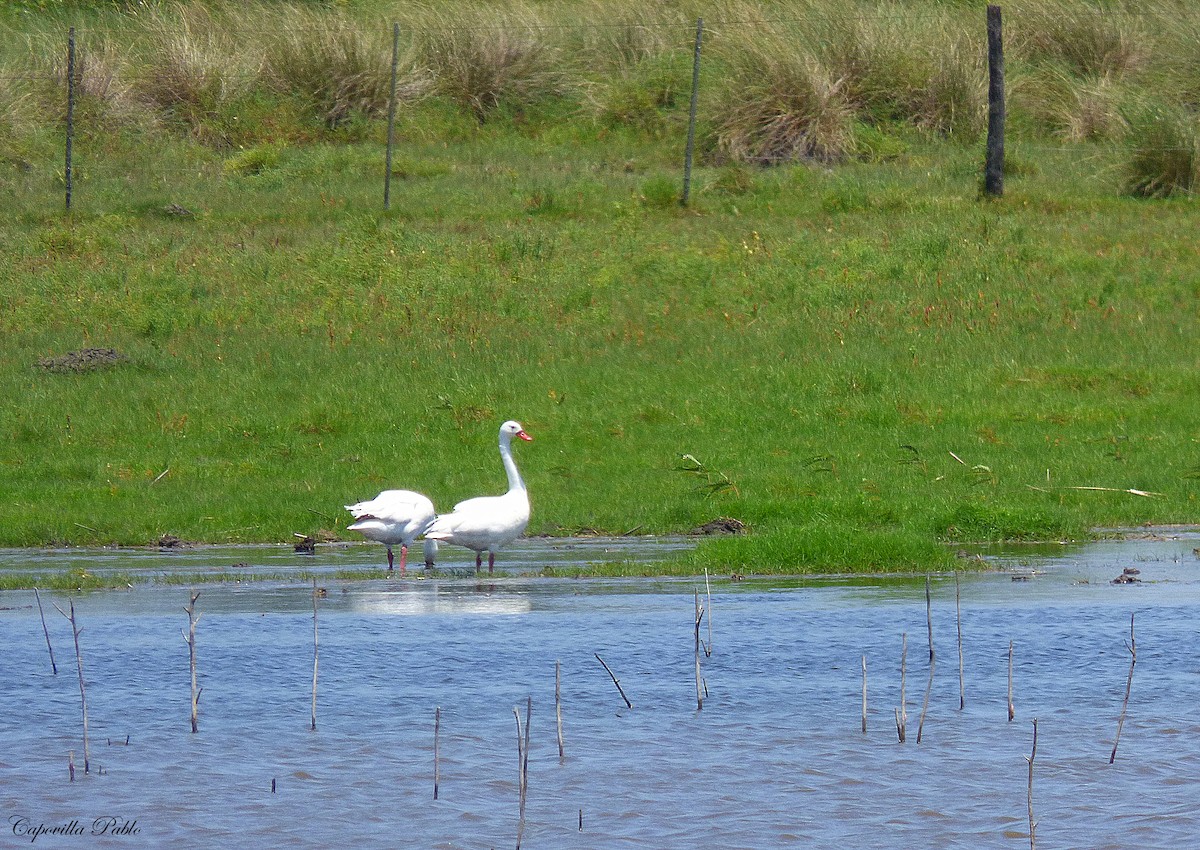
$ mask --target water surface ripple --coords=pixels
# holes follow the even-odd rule
[[[1197,634],[1200,570],[1191,536],[1170,539],[1110,542],[1004,562],[1034,578],[1016,582],[1008,572],[961,576],[967,708],[959,711],[954,580],[933,578],[934,681],[921,744],[915,738],[930,665],[922,580],[719,582],[714,589],[714,653],[703,661],[709,699],[696,711],[693,650],[693,580],[579,580],[511,577],[321,582],[318,731],[309,731],[313,643],[310,587],[290,582],[205,585],[199,600],[200,733],[190,734],[185,587],[154,585],[77,595],[90,721],[92,775],[83,777],[78,683],[69,626],[47,603],[67,601],[65,593],[43,593],[59,673],[52,676],[33,594],[0,592],[0,846],[87,847],[91,837],[19,834],[31,824],[51,827],[109,817],[138,831],[104,841],[142,847],[203,841],[213,846],[490,848],[515,845],[517,822],[516,727],[512,708],[534,698],[525,848],[1027,847],[1027,765],[1034,717],[1040,724],[1033,793],[1039,846],[1062,848],[1181,848],[1196,843],[1200,794],[1200,639]],[[164,566],[165,555],[136,555],[125,565],[115,553],[24,553],[0,552],[0,568],[196,569],[196,560],[228,558],[229,553],[193,553]],[[1138,655],[1129,710],[1115,764],[1108,763],[1129,669],[1129,619],[1135,611]],[[549,543],[527,542],[511,563],[528,566],[590,555]],[[908,743],[896,742],[901,634],[908,636]],[[566,759],[558,760],[554,720],[554,661],[561,660]],[[440,800],[432,800],[434,709],[442,710]],[[375,562],[379,549],[359,546],[330,557],[338,568]],[[1007,722],[1008,641],[1013,640],[1016,720]],[[869,729],[860,732],[862,655],[869,675]],[[314,569],[314,562],[278,552],[271,568]],[[628,710],[593,652],[611,666],[635,707]],[[1110,584],[1126,566],[1141,569],[1141,585]],[[81,775],[67,781],[70,749]]]

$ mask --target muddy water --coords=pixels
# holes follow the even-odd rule
[[[960,711],[954,580],[933,580],[934,681],[920,744],[915,740],[929,669],[923,582],[910,580],[717,582],[713,594],[714,652],[702,662],[709,699],[696,711],[693,648],[694,582],[467,577],[340,582],[332,572],[378,563],[378,547],[347,547],[305,559],[286,550],[202,550],[180,553],[0,552],[0,568],[194,572],[248,562],[248,570],[329,572],[321,581],[318,731],[310,731],[313,637],[310,587],[287,581],[202,586],[199,603],[200,733],[190,734],[185,588],[159,585],[77,595],[90,721],[91,773],[84,777],[78,685],[69,625],[47,603],[68,601],[64,593],[43,594],[59,672],[52,675],[33,595],[0,593],[0,846],[74,847],[103,844],[147,847],[204,840],[214,846],[494,847],[515,845],[518,811],[515,706],[533,698],[526,847],[1026,847],[1027,782],[1033,718],[1040,720],[1033,795],[1040,847],[1179,848],[1196,841],[1200,792],[1200,562],[1192,551],[1200,539],[1185,536],[998,554],[998,572],[961,577],[966,708]],[[529,542],[511,552],[506,566],[518,569],[617,556],[658,557],[677,540],[646,547],[619,541]],[[1136,612],[1137,661],[1128,713],[1115,764],[1108,763],[1129,669],[1129,619]],[[901,634],[908,634],[907,744],[896,742]],[[566,757],[559,760],[554,729],[554,661],[561,660]],[[440,799],[433,801],[433,714],[442,709]],[[1016,720],[1007,721],[1008,641],[1013,641]],[[860,732],[862,655],[868,663],[869,732]],[[635,706],[629,710],[593,654],[604,657]],[[1138,584],[1110,584],[1127,566],[1141,570]],[[33,834],[40,827],[82,831],[83,835]],[[68,782],[68,751],[75,750],[77,782]]]

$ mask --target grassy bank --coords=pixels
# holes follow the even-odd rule
[[[392,211],[380,211],[381,126],[374,101],[360,100],[343,121],[297,102],[295,92],[253,89],[196,115],[154,112],[140,94],[121,121],[111,114],[82,137],[75,213],[61,215],[61,185],[38,166],[57,151],[54,119],[9,132],[2,184],[16,198],[0,218],[0,545],[151,542],[166,533],[197,541],[286,541],[293,532],[345,536],[341,505],[395,485],[426,491],[439,507],[504,486],[494,442],[499,422],[517,417],[536,438],[516,451],[534,503],[531,534],[682,532],[721,515],[742,519],[751,533],[705,544],[682,566],[732,571],[922,569],[949,563],[947,540],[1074,538],[1098,526],[1197,521],[1197,266],[1195,205],[1186,193],[1151,201],[1127,193],[1131,143],[1104,138],[1068,142],[1037,120],[1011,140],[1008,195],[995,203],[977,199],[980,151],[936,126],[851,115],[855,149],[832,158],[799,148],[774,168],[740,161],[739,150],[710,111],[692,207],[675,203],[685,105],[634,74],[627,89],[640,111],[619,120],[581,107],[580,78],[546,65],[551,91],[477,102],[430,90],[400,110]],[[37,361],[86,347],[114,347],[127,358],[98,370],[44,369]],[[21,24],[35,31],[58,19],[38,15]]]

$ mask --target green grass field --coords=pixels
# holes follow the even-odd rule
[[[960,141],[914,126],[858,120],[856,133],[887,154],[761,167],[723,155],[709,116],[689,208],[678,206],[686,96],[649,107],[650,122],[599,118],[560,94],[479,117],[450,97],[430,96],[399,111],[391,211],[382,211],[383,119],[369,110],[336,129],[308,117],[293,96],[247,93],[199,121],[210,133],[117,119],[93,100],[82,105],[73,214],[62,214],[60,124],[51,118],[0,134],[0,186],[10,200],[0,218],[0,545],[147,544],[168,533],[193,541],[289,541],[293,532],[349,537],[342,505],[396,485],[425,491],[440,508],[505,486],[495,446],[499,422],[516,417],[536,439],[516,450],[533,499],[532,534],[683,532],[721,515],[743,520],[749,534],[709,541],[674,569],[752,572],[922,570],[948,566],[954,541],[1079,538],[1100,527],[1196,522],[1200,469],[1197,210],[1188,190],[1153,201],[1126,192],[1131,144],[1118,138],[1070,142],[1014,119],[1005,198],[981,201],[979,136]],[[85,372],[45,370],[37,361],[87,347],[114,347],[129,359]],[[213,143],[214,129],[244,123],[246,136]],[[49,30],[55,12],[30,17]]]

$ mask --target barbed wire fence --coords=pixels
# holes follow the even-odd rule
[[[988,4],[980,29],[987,47],[987,130],[980,180],[985,195],[1003,195],[1007,93],[1005,87],[1001,6]],[[715,27],[725,29],[785,24],[800,25],[815,23],[818,19],[805,15],[788,15],[741,21],[728,19],[708,23],[699,18],[685,39],[681,28],[674,61],[690,64],[691,86],[685,140],[678,140],[681,172],[680,204],[690,203],[699,92],[703,85],[703,46],[706,35]],[[78,107],[81,65],[75,26],[69,27],[65,37],[66,72],[50,71],[0,75],[0,82],[39,82],[63,87],[64,107],[62,168],[52,167],[52,177],[62,185],[64,211],[70,212],[76,195]],[[390,24],[391,59],[386,114],[386,142],[381,153],[382,206],[386,211],[391,206],[396,140],[395,127],[399,104],[398,95],[400,47],[400,24]],[[241,36],[320,35],[320,30],[291,26],[269,30],[243,29],[238,31]],[[220,166],[209,161],[198,166],[177,167],[161,164],[154,166],[166,176],[170,173],[195,175]],[[1080,150],[1078,144],[1032,144],[1023,139],[1021,149],[1033,152],[1064,152]],[[627,28],[629,24],[537,24],[537,29]],[[230,82],[255,82],[258,74],[227,72],[224,78]],[[101,38],[120,33],[119,29],[90,26],[88,32]],[[937,19],[939,13],[904,12],[904,20]],[[492,24],[474,27],[455,25],[452,30],[493,30]],[[38,173],[36,164],[20,161],[19,168],[28,173]],[[1120,16],[1133,19],[1144,13],[1134,10],[1121,10]],[[1164,151],[1190,152],[1188,148],[1163,147]],[[1117,14],[1097,8],[1097,15]]]

